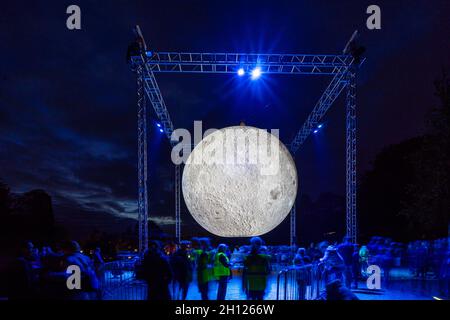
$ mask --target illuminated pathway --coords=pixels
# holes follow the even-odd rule
[[[359,282],[359,289],[353,290],[360,300],[432,300],[434,296],[439,296],[437,292],[438,284],[436,280],[428,280],[424,281],[409,279],[400,280],[398,279],[390,282],[387,288],[384,283],[381,290],[377,291],[365,289],[365,282]],[[137,287],[133,286],[133,289],[118,290],[113,293],[104,299],[111,300],[120,300],[124,299],[129,300],[141,300],[145,298],[146,293],[145,285],[141,285]],[[242,276],[235,276],[229,281],[226,296],[226,300],[246,300],[246,296],[242,289]],[[274,274],[268,278],[268,285],[265,300],[276,300],[276,275]],[[188,293],[187,300],[200,300],[201,298],[195,279],[191,283]],[[215,300],[217,293],[217,282],[213,281],[210,284],[209,296],[210,300]],[[127,279],[132,275],[127,273],[122,276]],[[289,284],[287,289],[289,290]]]
[[[376,292],[365,289],[355,290],[355,294],[362,300],[433,300],[432,296],[426,293],[433,289],[436,285],[436,283],[429,280],[424,282],[404,281],[399,280],[391,282],[393,283],[387,289]],[[241,287],[242,278],[239,276],[235,276],[228,284],[226,299],[229,300],[245,300],[246,296]],[[276,300],[276,276],[272,275],[269,279],[267,293],[265,297],[266,300]],[[197,300],[201,299],[197,286],[195,281],[190,284],[187,300]],[[210,292],[209,296],[211,300],[215,300],[217,292],[217,283],[213,281],[210,287]],[[360,288],[364,287],[365,283],[361,282],[359,286]]]

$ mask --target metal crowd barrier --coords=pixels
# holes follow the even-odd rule
[[[145,282],[137,279],[135,262],[129,261],[112,261],[104,264],[99,273],[101,288],[101,300],[145,300],[147,295],[147,286]],[[284,268],[278,273],[276,299],[279,300],[314,300],[319,298],[323,288],[322,273],[320,265],[314,264],[313,265],[297,266],[289,266]],[[171,287],[174,299],[176,299],[178,291],[175,287]]]
[[[315,300],[319,298],[324,288],[323,287],[322,274],[320,265],[316,264],[309,264],[311,265],[297,266],[291,266],[284,269],[279,272],[277,278],[277,289],[276,300]]]
[[[134,261],[112,261],[104,264],[100,270],[101,296],[102,300],[146,300],[147,288],[146,282],[136,279],[136,269]]]

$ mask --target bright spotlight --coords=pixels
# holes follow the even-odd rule
[[[162,134],[164,131],[161,127],[159,130]]]
[[[324,125],[320,124],[316,127],[319,129],[323,127],[322,126]]]
[[[318,129],[316,129],[312,132],[315,134],[318,133]]]
[[[161,124],[160,123],[156,123],[157,127],[161,128]]]
[[[262,71],[261,73],[261,68],[259,67],[257,67],[253,69],[251,73],[251,79],[253,80],[258,79],[261,75]]]
[[[243,68],[239,68],[237,71],[238,76],[243,76],[245,74],[245,70]]]

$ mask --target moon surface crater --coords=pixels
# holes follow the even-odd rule
[[[209,134],[196,146],[187,159],[183,172],[182,181],[183,196],[188,209],[195,220],[208,231],[216,235],[224,237],[247,237],[261,235],[271,231],[281,223],[289,213],[295,201],[298,184],[296,167],[290,153],[278,138],[265,130],[247,126],[235,126],[222,129]]]

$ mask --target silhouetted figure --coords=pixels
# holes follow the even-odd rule
[[[317,248],[320,252],[320,257],[321,259],[324,255],[327,249],[330,245],[328,241],[324,241],[320,242],[317,246]]]
[[[218,282],[217,300],[225,300],[227,288],[228,281],[231,275],[229,260],[228,256],[226,255],[227,247],[225,244],[220,244],[217,249],[214,259],[213,273]]]
[[[251,250],[250,254],[246,257],[244,261],[243,282],[243,289],[246,293],[249,300],[263,300],[265,293],[267,285],[267,278],[270,273],[270,263],[267,255],[260,254],[260,249],[263,243],[261,238],[257,237],[253,237],[250,241],[251,241]]]
[[[301,266],[310,264],[312,262],[310,257],[307,255],[306,254],[306,249],[304,248],[298,248],[297,252],[294,257],[293,262],[294,265],[297,266]]]
[[[307,251],[307,255],[311,258],[311,262],[313,262],[317,261],[321,258],[323,254],[321,252],[316,246],[314,243],[311,243],[310,246]]]
[[[181,299],[184,300],[186,299],[189,287],[193,277],[193,269],[191,260],[189,258],[187,249],[189,244],[190,243],[186,241],[182,241],[180,244],[180,248],[173,254],[170,260],[173,272],[173,277],[175,284],[177,284],[179,289],[181,293]]]
[[[390,281],[390,272],[393,267],[394,261],[394,257],[393,257],[391,249],[387,248],[385,248],[383,253],[380,257],[380,266],[383,271],[384,279],[384,284],[386,288],[389,285]]]
[[[416,249],[417,261],[417,267],[418,271],[417,272],[417,276],[422,279],[425,279],[428,269],[428,246],[426,242],[425,241],[421,241],[418,246],[417,251]]]
[[[360,263],[361,267],[361,271],[362,275],[366,278],[368,277],[367,270],[367,269],[369,265],[369,250],[367,246],[362,246],[359,251]]]
[[[306,290],[309,285],[310,287],[310,274],[311,270],[308,266],[312,262],[309,256],[306,255],[306,248],[298,248],[297,252],[294,257],[293,262],[293,266],[297,267],[295,275],[297,283],[298,293],[299,300],[304,300],[306,297]]]
[[[211,280],[212,275],[211,274],[210,264],[211,256],[209,241],[210,240],[206,238],[201,238],[200,243],[201,249],[197,253],[198,256],[196,264],[197,280],[198,288],[200,292],[202,300],[209,300],[209,295],[208,297],[209,289],[209,283]]]
[[[352,257],[352,274],[353,286],[356,290],[358,287],[358,282],[361,276],[361,265],[359,253],[359,248],[357,244],[354,244],[354,251]]]
[[[101,294],[102,290],[101,285],[102,281],[99,279],[102,279],[103,275],[103,271],[104,261],[100,247],[96,247],[93,251],[92,255],[92,259],[96,276],[99,280],[99,290],[97,290],[97,299],[101,300],[102,298]]]
[[[85,300],[96,299],[98,296],[98,291],[100,287],[99,281],[96,274],[94,265],[91,259],[86,255],[81,252],[81,248],[77,241],[71,241],[63,247],[64,257],[64,268],[66,269],[71,265],[76,265],[80,268],[81,274],[81,289],[77,289],[71,290],[71,298],[77,300]]]
[[[440,293],[444,298],[449,299],[450,297],[450,250],[448,249],[447,248],[446,255],[442,261],[442,263],[440,267],[439,276],[439,289]]]
[[[63,299],[70,298],[71,296],[66,284],[67,276],[64,261],[65,257],[60,247],[56,247],[54,252],[51,247],[45,247],[43,250],[41,278],[41,290],[40,294],[43,299]]]
[[[323,278],[326,283],[336,279],[342,279],[345,266],[344,262],[342,258],[339,254],[334,246],[329,246],[325,251],[324,257],[320,260],[323,266]]]
[[[162,255],[158,242],[151,242],[147,251],[144,256],[142,267],[142,277],[147,283],[147,300],[171,300],[171,297],[169,289],[169,285],[172,279],[172,272],[168,261],[165,256]]]
[[[94,264],[96,272],[97,271],[99,271],[104,264],[104,261],[102,256],[101,249],[98,247],[96,247],[93,252],[92,255],[93,264]]]
[[[344,262],[344,272],[345,286],[350,289],[352,282],[352,267],[353,257],[354,247],[351,241],[351,237],[344,237],[343,241],[337,248],[337,250],[339,254],[342,258]]]
[[[35,296],[36,282],[35,275],[33,271],[33,264],[32,266],[34,246],[33,243],[28,241],[20,244],[17,257],[9,268],[8,277],[8,295],[9,299],[31,299]]]

